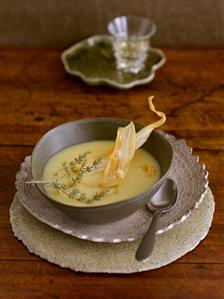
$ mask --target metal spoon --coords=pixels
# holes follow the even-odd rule
[[[141,261],[143,261],[147,259],[152,253],[154,247],[155,239],[156,228],[157,222],[160,216],[163,212],[167,212],[169,210],[175,205],[177,198],[177,194],[178,194],[176,185],[173,180],[169,179],[166,179],[166,180],[161,187],[157,192],[150,200],[147,205],[148,205],[149,209],[154,212],[152,221],[150,226],[148,230],[142,240],[138,248],[135,256],[136,260]]]

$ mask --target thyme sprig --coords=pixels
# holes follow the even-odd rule
[[[100,200],[108,193],[109,189],[104,189],[100,192],[96,192],[92,198],[88,198],[84,192],[82,192],[77,188],[83,177],[84,173],[90,173],[99,168],[100,164],[101,164],[103,159],[101,158],[94,160],[92,164],[88,165],[87,157],[92,152],[87,151],[74,158],[71,162],[62,161],[62,167],[58,171],[53,174],[53,180],[37,180],[39,181],[32,180],[25,183],[34,184],[44,184],[48,185],[62,193],[71,199],[75,199],[84,203],[89,204]],[[68,183],[66,184],[59,181],[64,178],[68,179]]]
[[[73,171],[76,172],[76,177],[74,181],[77,183],[80,183],[82,178],[85,173],[89,173],[97,169],[102,162],[102,158],[101,157],[93,161],[94,162],[90,165],[87,165],[87,156],[92,152],[88,151],[84,153],[79,155],[78,158],[74,158],[74,160],[70,162],[70,166]],[[77,170],[77,166],[79,166],[78,171]]]

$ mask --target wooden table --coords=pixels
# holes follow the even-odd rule
[[[186,50],[164,49],[167,56],[167,64],[158,72],[154,81],[150,84],[125,91],[120,91],[105,87],[88,87],[79,80],[66,75],[60,61],[60,50],[10,50],[0,50],[0,78],[1,82],[0,103],[0,179],[0,298],[138,298],[168,298],[187,299],[224,298],[224,156],[224,51],[220,49]],[[210,174],[209,179],[216,203],[216,209],[212,227],[206,239],[192,252],[170,265],[154,271],[130,275],[85,274],[72,272],[49,263],[29,253],[20,241],[14,238],[10,225],[8,211],[15,192],[14,182],[16,173],[25,156],[31,153],[34,145],[43,134],[53,127],[64,122],[87,117],[97,117],[101,116],[127,118],[145,124],[154,119],[154,115],[147,110],[147,97],[153,94],[156,98],[156,106],[167,114],[167,121],[163,129],[179,138],[185,138],[190,146],[194,147],[194,152],[205,163]]]

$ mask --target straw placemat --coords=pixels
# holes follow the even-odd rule
[[[20,203],[16,194],[10,208],[10,220],[14,234],[18,239],[22,241],[29,251],[59,266],[69,268],[75,271],[90,272],[115,273],[133,273],[155,269],[166,265],[176,260],[195,248],[206,236],[208,232],[212,222],[215,205],[211,190],[209,188],[201,205],[193,210],[190,217],[185,221],[171,230],[156,237],[156,242],[153,254],[146,262],[137,262],[135,259],[135,252],[140,241],[128,242],[124,242],[116,244],[102,243],[97,243],[81,240],[54,229],[45,224],[41,223],[32,216],[27,211]]]

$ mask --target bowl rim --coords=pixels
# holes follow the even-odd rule
[[[70,208],[76,210],[84,210],[86,211],[99,210],[113,206],[121,206],[125,205],[128,201],[132,201],[139,200],[147,195],[148,192],[154,187],[158,186],[164,178],[166,178],[169,172],[173,159],[173,150],[171,145],[167,139],[163,136],[156,130],[153,130],[151,134],[155,134],[167,144],[170,149],[171,157],[169,165],[165,173],[159,180],[144,191],[133,197],[126,198],[122,200],[112,203],[94,206],[76,206],[63,203],[57,200],[50,196],[41,189],[37,183],[35,186],[45,198],[52,200],[53,202],[66,208]],[[80,119],[64,123],[57,126],[51,129],[44,134],[35,145],[32,152],[31,157],[31,171],[32,179],[39,179],[35,178],[33,166],[33,158],[38,148],[43,141],[47,139],[50,134],[60,128],[65,127],[73,123],[77,124],[96,122],[122,122],[125,124],[131,121],[127,119],[113,118],[95,117],[97,118],[88,118]],[[144,126],[138,123],[133,122],[137,130],[137,131],[144,127]],[[147,140],[151,137],[149,136]]]

